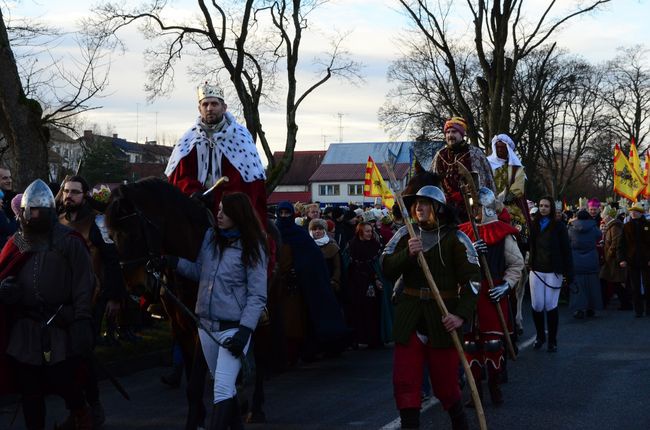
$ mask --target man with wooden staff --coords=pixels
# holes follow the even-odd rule
[[[485,369],[487,373],[488,386],[492,403],[497,406],[503,403],[500,381],[504,360],[504,347],[503,343],[504,329],[499,319],[496,306],[500,306],[505,319],[508,323],[508,330],[512,333],[511,322],[509,317],[508,292],[517,285],[525,263],[514,236],[519,232],[516,228],[498,219],[498,214],[502,208],[493,191],[483,186],[478,191],[478,202],[475,202],[477,228],[480,237],[476,239],[471,221],[459,226],[460,231],[464,232],[474,243],[475,249],[486,256],[487,267],[492,277],[494,287],[490,288],[487,276],[483,277],[477,308],[471,325],[472,329],[465,337],[466,356],[471,368],[474,379],[481,395],[481,381]]]
[[[411,217],[418,222],[414,226],[417,237],[410,238],[406,225],[399,230],[387,245],[382,257],[383,271],[390,280],[395,281],[402,275],[405,287],[396,304],[393,333],[395,341],[393,373],[394,393],[403,429],[418,429],[419,425],[423,368],[426,362],[430,374],[433,391],[449,414],[454,430],[469,429],[462,401],[458,379],[459,355],[454,347],[450,332],[460,329],[465,321],[470,319],[475,309],[480,289],[480,273],[477,254],[469,238],[458,230],[452,211],[446,204],[444,193],[436,186],[424,186],[414,195],[404,196],[405,205],[410,209]],[[418,264],[417,255],[422,252],[440,292],[450,313],[444,318],[434,299],[424,274]]]

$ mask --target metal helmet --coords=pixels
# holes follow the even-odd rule
[[[20,207],[24,209],[24,216],[28,221],[30,217],[30,208],[55,208],[55,200],[51,190],[45,182],[39,179],[37,179],[27,187],[22,196]]]
[[[482,219],[481,223],[484,224],[498,219],[498,212],[497,214],[498,206],[497,199],[493,191],[486,187],[481,187],[478,191],[478,202],[481,206],[482,215]]]
[[[435,186],[431,185],[427,185],[420,188],[415,195],[408,195],[403,197],[405,204],[409,209],[418,197],[423,197],[428,199],[433,202],[437,202],[443,205],[446,205],[446,199],[444,194],[442,190]]]

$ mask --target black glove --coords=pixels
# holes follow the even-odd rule
[[[208,194],[208,195],[204,196],[202,191],[197,191],[191,194],[190,199],[203,206],[209,209],[212,209],[214,205],[214,192]]]
[[[161,271],[168,268],[174,270],[175,270],[178,264],[179,258],[176,256],[167,255],[163,255],[159,257],[151,260],[149,268],[154,270]]]
[[[252,330],[244,326],[240,325],[238,331],[230,338],[226,339],[222,344],[236,357],[241,356],[246,345],[247,344],[252,332]]]
[[[17,303],[21,300],[22,296],[22,289],[14,276],[9,276],[3,280],[0,284],[0,302],[7,304],[13,304]]]
[[[506,295],[507,295],[510,288],[509,284],[505,281],[502,285],[495,286],[488,291],[489,296],[492,301],[497,302]]]
[[[487,245],[483,239],[476,240],[478,241],[473,242],[473,245],[479,255],[487,255],[488,251],[488,249]]]

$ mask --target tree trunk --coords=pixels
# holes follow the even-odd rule
[[[6,140],[9,148],[8,159],[4,161],[12,171],[15,190],[22,190],[37,177],[49,182],[47,145],[48,137],[41,121],[42,109],[38,101],[26,98],[19,76],[14,55],[11,48],[2,12],[0,10],[0,129]]]

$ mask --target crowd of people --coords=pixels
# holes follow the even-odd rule
[[[273,346],[263,371],[284,371],[298,364],[335,356],[346,350],[379,349],[394,344],[393,389],[403,428],[419,428],[422,399],[431,389],[449,415],[454,430],[468,429],[465,407],[476,407],[474,400],[462,402],[460,362],[466,359],[481,400],[485,379],[492,405],[505,402],[502,384],[507,377],[508,353],[515,354],[517,338],[524,330],[522,302],[529,287],[535,331],[534,350],[558,351],[559,301],[565,291],[575,319],[591,318],[616,294],[622,309],[633,309],[637,318],[650,313],[650,220],[639,202],[627,209],[591,199],[575,212],[563,210],[550,195],[531,203],[524,194],[526,175],[514,142],[507,134],[494,135],[490,157],[466,141],[467,123],[454,116],[444,124],[445,146],[435,155],[431,166],[419,166],[403,197],[404,207],[324,206],[318,203],[283,202],[268,209],[264,189],[265,174],[250,133],[229,114],[221,89],[207,84],[199,86],[199,117],[175,147],[166,170],[168,181],[215,217],[193,259],[163,254],[159,265],[199,284],[196,303],[198,355],[192,358],[192,373],[201,368],[213,381],[213,405],[208,426],[204,416],[187,428],[242,429],[236,381],[257,332],[265,329]],[[128,299],[118,253],[87,182],[80,176],[68,177],[56,192],[38,179],[21,194],[14,193],[9,169],[0,169],[0,188],[3,196],[0,214],[0,239],[5,243],[0,258],[0,394],[12,389],[21,395],[26,428],[44,429],[46,394],[60,394],[71,413],[60,429],[98,429],[104,421],[92,346],[115,338],[100,334],[101,326],[115,327]],[[454,348],[453,336],[458,336],[464,347],[460,352]],[[179,372],[172,380],[162,378],[169,385],[179,385]],[[176,369],[182,368],[183,357],[176,354]],[[262,413],[260,404],[253,404],[253,413]],[[438,295],[446,310],[435,301]]]

